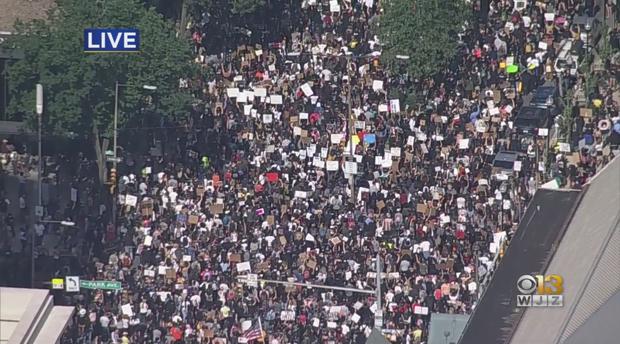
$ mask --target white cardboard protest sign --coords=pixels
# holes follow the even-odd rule
[[[331,134],[330,139],[331,143],[334,144],[339,144],[344,137],[344,134]]]
[[[301,191],[297,190],[296,192],[295,190],[294,197],[297,198],[307,198],[307,192],[305,191]]]
[[[390,112],[393,113],[398,113],[401,111],[400,108],[400,104],[399,99],[393,99],[389,101],[390,108]]]
[[[313,166],[320,168],[325,168],[325,161],[324,161],[319,157],[313,157]]]
[[[281,313],[280,320],[283,321],[294,321],[295,319],[295,312],[293,311],[282,311]]]
[[[400,157],[401,155],[401,148],[399,147],[391,147],[390,150],[391,155],[395,157]]]
[[[313,95],[314,95],[313,91],[310,85],[307,82],[301,86],[301,89],[305,96],[309,97]]]
[[[271,104],[278,105],[279,105],[283,104],[283,100],[282,95],[271,95],[270,100]]]
[[[227,88],[227,96],[230,98],[236,98],[239,94],[239,89],[237,88]]]
[[[372,89],[375,91],[379,91],[383,89],[383,81],[381,80],[373,80]]]
[[[516,171],[521,171],[522,166],[522,162],[517,160],[518,161],[514,161],[514,163],[513,170]]]
[[[251,271],[251,266],[249,261],[247,262],[238,263],[236,266],[238,272]]]
[[[131,195],[126,195],[125,200],[125,204],[132,207],[136,207],[138,199],[137,196]]]
[[[340,12],[340,6],[337,0],[330,0],[329,4],[330,10],[330,12]]]
[[[327,161],[326,162],[326,167],[327,171],[337,171],[339,168],[339,162],[337,161],[333,161],[329,160]]]
[[[126,304],[121,306],[122,310],[122,313],[127,316],[132,317],[134,313],[133,313],[131,304]]]
[[[351,162],[347,161],[346,163],[345,161],[345,168],[344,172],[347,174],[351,174],[356,175],[357,173],[357,162]]]
[[[415,143],[415,137],[413,136],[408,136],[407,142],[407,146],[408,145],[413,147]]]
[[[416,306],[414,308],[414,314],[428,315],[429,310],[428,307]]]
[[[254,91],[254,95],[257,97],[266,97],[267,95],[267,89],[265,88],[255,88]]]
[[[459,142],[459,149],[467,149],[469,146],[469,139],[461,139]]]

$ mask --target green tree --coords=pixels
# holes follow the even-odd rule
[[[232,13],[237,14],[241,14],[241,15],[253,13],[265,5],[265,0],[231,0],[232,8]]]
[[[99,4],[93,1],[69,0],[58,0],[56,8],[48,13],[48,20],[16,24],[18,34],[11,37],[11,46],[24,52],[25,58],[11,65],[8,72],[11,97],[9,112],[20,116],[34,124],[35,83],[43,84],[45,97],[44,130],[47,135],[76,136],[90,139],[95,146],[100,167],[100,179],[105,177],[101,136],[111,136],[112,130],[116,82],[132,85],[156,85],[157,91],[147,91],[139,87],[123,87],[119,99],[120,106],[119,127],[131,122],[138,122],[146,107],[152,116],[182,116],[188,114],[191,104],[191,96],[179,90],[179,79],[191,76],[195,70],[192,62],[189,42],[176,37],[173,24],[165,20],[153,9],[147,9],[139,0],[107,0]],[[83,30],[90,27],[135,27],[141,31],[141,51],[137,53],[89,54],[83,52]]]
[[[441,1],[437,0],[387,0],[382,3],[384,11],[379,20],[378,32],[383,44],[382,58],[392,72],[399,73],[403,67],[414,77],[428,77],[443,69],[455,55],[458,42],[458,33],[462,32],[470,17],[471,10],[464,0]],[[397,58],[402,56],[408,56],[408,59]]]

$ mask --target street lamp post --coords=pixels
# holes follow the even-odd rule
[[[42,164],[42,127],[43,101],[43,88],[41,84],[36,84],[36,110],[38,126],[38,154],[37,177],[37,192],[38,196],[37,203],[37,207],[35,211],[35,214],[40,220],[42,216]],[[35,284],[35,272],[36,268],[35,259],[35,231],[33,226],[31,229],[31,288],[34,288]]]
[[[119,91],[120,87],[136,87],[135,85],[129,84],[122,84],[117,81],[115,84],[115,94],[113,128],[113,168],[114,172],[116,172],[118,160],[118,153],[117,151],[118,147],[118,127],[119,105]],[[117,214],[117,192],[116,185],[112,185],[112,221],[115,231],[117,231],[116,212]],[[146,90],[157,90],[157,86],[145,85],[140,86]]]
[[[590,48],[589,43],[590,43],[589,38],[591,29],[590,18],[588,18],[585,25],[586,37],[586,66],[587,70],[585,72],[586,77],[585,94],[586,106],[589,106],[589,95],[590,87],[589,87],[591,67],[592,64],[590,60],[591,58]]]

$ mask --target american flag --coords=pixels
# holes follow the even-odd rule
[[[258,320],[253,322],[252,326],[243,333],[243,337],[248,341],[258,339],[262,337],[262,327],[261,322],[259,317]]]

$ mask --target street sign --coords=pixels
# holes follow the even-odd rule
[[[43,206],[35,206],[35,216],[40,217],[42,217],[44,213],[44,209]]]
[[[248,273],[246,282],[248,286],[253,287],[258,287],[258,275],[256,274],[249,274]]]
[[[112,157],[108,157],[106,158],[107,162],[113,162],[120,163],[122,160],[122,158],[118,157],[116,158]]]
[[[64,289],[64,279],[60,278],[53,278],[51,281],[52,285],[52,289],[60,289],[60,290]]]
[[[79,292],[80,290],[80,278],[77,276],[66,276],[66,291],[69,292]]]
[[[84,280],[80,281],[80,288],[91,289],[115,290],[119,290],[122,289],[121,282],[113,281],[87,281]]]

